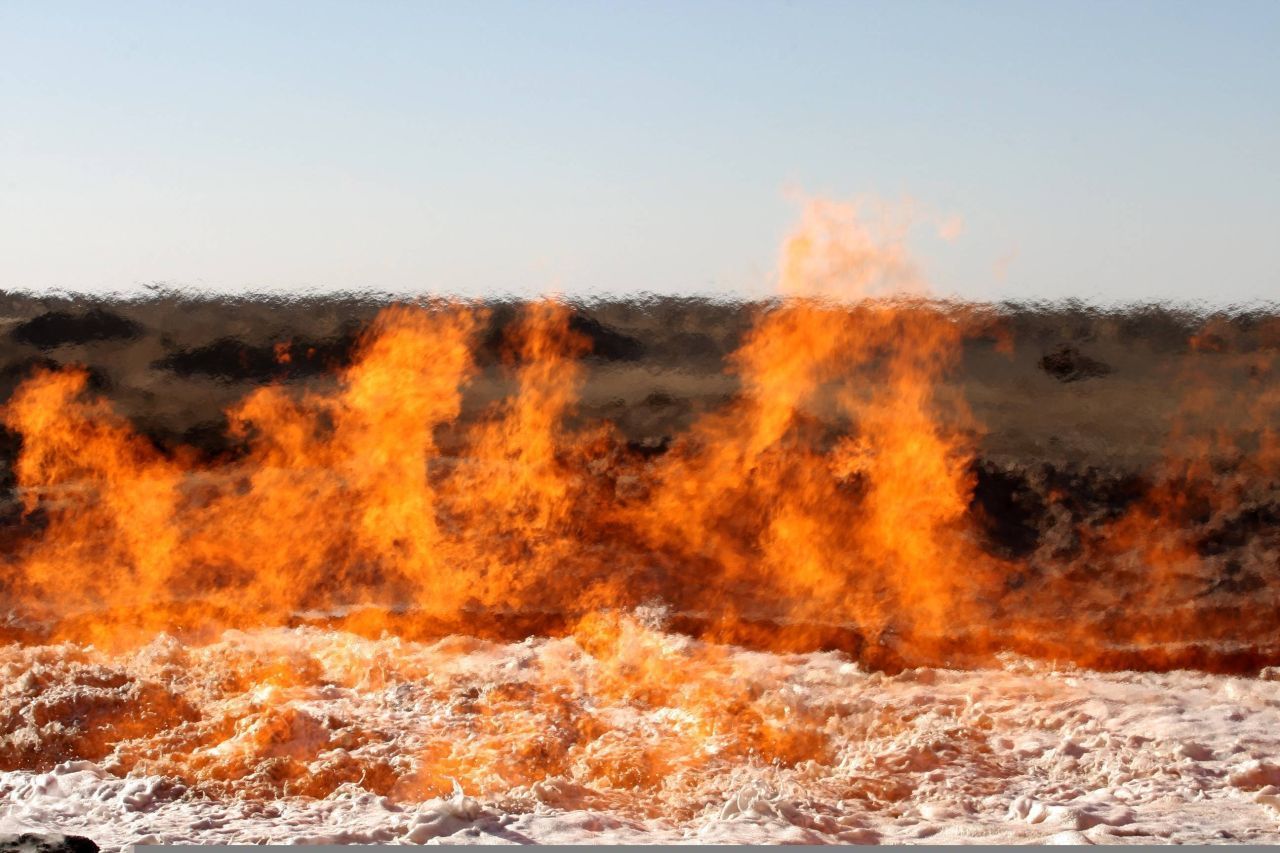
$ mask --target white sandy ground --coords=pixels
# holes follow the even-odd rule
[[[0,756],[14,769],[0,774],[0,832],[53,829],[87,835],[107,849],[140,843],[862,842],[1280,842],[1280,682],[1179,672],[1099,674],[1010,659],[1002,669],[982,671],[913,670],[894,677],[863,671],[837,654],[773,655],[695,642],[624,616],[602,640],[542,639],[507,645],[457,638],[426,645],[308,629],[229,632],[211,645],[187,649],[166,636],[137,651],[113,655],[74,646],[0,648]],[[93,733],[127,730],[130,737],[101,744]],[[291,793],[309,777],[316,796]]]

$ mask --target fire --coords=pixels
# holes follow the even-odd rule
[[[765,655],[755,662],[737,650],[662,631],[659,612],[635,614],[599,613],[584,617],[565,637],[509,646],[459,636],[425,644],[390,638],[371,640],[321,630],[228,632],[211,644],[188,647],[164,635],[128,653],[11,648],[0,654],[0,668],[21,665],[38,674],[7,685],[4,698],[24,691],[39,695],[37,716],[57,718],[71,698],[67,685],[95,685],[97,703],[87,731],[42,732],[43,751],[0,751],[0,767],[39,767],[51,759],[92,759],[112,773],[163,777],[179,796],[187,786],[207,796],[270,799],[285,796],[327,797],[347,784],[409,802],[449,794],[455,784],[474,795],[556,804],[586,799],[651,816],[696,813],[702,806],[696,791],[708,773],[724,779],[748,765],[785,769],[833,763],[848,734],[859,734],[865,710],[826,688],[866,677],[831,656],[817,656],[815,671],[803,691],[778,680],[779,660]],[[878,734],[886,737],[902,727],[886,726]]]
[[[1246,540],[1251,528],[1266,527],[1270,511],[1268,490],[1280,479],[1280,456],[1276,455],[1275,424],[1280,416],[1280,388],[1273,379],[1280,363],[1271,347],[1230,353],[1213,317],[1188,341],[1193,351],[1213,353],[1220,371],[1237,374],[1244,381],[1225,385],[1193,368],[1185,368],[1175,381],[1182,390],[1159,463],[1149,473],[1150,483],[1144,494],[1114,523],[1089,535],[1089,558],[1101,565],[1121,566],[1144,577],[1133,593],[1125,638],[1146,646],[1188,641],[1237,643],[1254,637],[1266,641],[1274,626],[1265,606],[1249,612],[1223,613],[1212,595],[1217,584],[1239,584],[1238,575],[1253,576],[1259,587],[1266,585],[1259,577],[1275,571],[1275,555]],[[1218,560],[1234,539],[1246,547],[1222,564]]]
[[[958,349],[960,330],[945,313],[920,300],[854,301],[880,289],[897,287],[914,276],[899,245],[880,248],[849,207],[817,202],[783,248],[783,290],[793,296],[765,313],[732,360],[744,388],[738,403],[699,422],[658,468],[650,501],[639,510],[652,541],[685,552],[688,558],[711,556],[714,568],[713,613],[732,613],[743,599],[742,587],[756,591],[761,600],[787,603],[786,619],[802,622],[853,623],[876,635],[895,617],[900,630],[919,628],[936,635],[952,610],[963,607],[965,593],[951,579],[986,573],[988,561],[959,536],[958,524],[967,504],[966,468],[972,452],[962,434],[943,425],[933,390]],[[840,437],[818,433],[810,409],[824,397],[832,400],[849,429]]]
[[[943,711],[881,706],[865,687],[898,677],[898,690],[931,695],[935,665],[1010,668],[1007,652],[1098,667],[1254,669],[1275,653],[1229,643],[1274,632],[1274,610],[1232,615],[1203,590],[1209,577],[1247,589],[1275,552],[1223,545],[1268,521],[1267,489],[1280,477],[1274,347],[1216,353],[1237,361],[1249,401],[1233,430],[1205,429],[1237,391],[1191,376],[1161,463],[1101,517],[1074,518],[1047,468],[1039,474],[1056,533],[1012,557],[983,540],[979,502],[981,428],[952,375],[974,330],[1012,354],[1014,337],[991,316],[928,299],[896,228],[869,225],[852,206],[815,201],[782,247],[779,299],[760,306],[728,365],[737,393],[654,454],[629,447],[619,430],[578,411],[590,341],[574,330],[574,307],[552,299],[529,303],[503,331],[500,365],[479,357],[490,308],[446,299],[386,307],[363,333],[351,362],[323,384],[262,386],[226,412],[240,450],[217,459],[156,447],[91,390],[86,370],[38,371],[11,396],[2,418],[22,440],[15,476],[26,522],[0,569],[0,586],[11,610],[0,655],[0,769],[38,769],[58,760],[95,761],[104,773],[166,780],[146,797],[333,798],[354,787],[401,803],[464,793],[500,800],[507,811],[592,807],[644,818],[695,819],[715,803],[753,809],[741,781],[785,780],[833,800],[892,810],[945,759],[988,766],[990,715],[1017,718],[1018,701],[953,702]],[[834,838],[867,840],[858,819],[823,817]],[[500,375],[509,392],[476,407],[478,377]],[[1223,347],[1209,328],[1192,345]]]
[[[41,371],[20,387],[4,410],[4,424],[23,438],[16,476],[29,531],[7,556],[0,582],[17,615],[7,630],[30,641],[68,640],[127,650],[166,633],[205,643],[226,629],[325,623],[365,635],[428,639],[455,633],[494,638],[580,634],[594,616],[658,602],[669,609],[672,628],[705,638],[779,650],[840,649],[876,666],[985,661],[1007,649],[1102,666],[1128,660],[1100,647],[1174,643],[1201,618],[1192,577],[1206,547],[1179,533],[1187,514],[1213,496],[1220,514],[1248,510],[1245,482],[1277,469],[1276,398],[1267,357],[1250,353],[1256,445],[1242,451],[1247,474],[1219,496],[1210,438],[1191,430],[1193,468],[1165,475],[1115,520],[1078,530],[1081,549],[1072,565],[1016,564],[984,548],[972,522],[979,427],[949,377],[973,324],[965,311],[927,298],[898,227],[868,225],[853,206],[815,201],[783,245],[779,267],[781,298],[758,308],[753,325],[728,363],[739,390],[731,402],[699,419],[656,458],[631,451],[612,426],[577,416],[587,340],[572,330],[572,307],[552,299],[531,303],[505,331],[502,371],[512,390],[476,418],[463,418],[463,399],[484,367],[475,360],[486,307],[444,299],[389,307],[365,330],[353,359],[327,386],[263,386],[226,413],[244,452],[212,462],[185,451],[162,453],[89,391],[84,371]],[[1118,616],[1102,632],[1063,606],[1079,596],[1078,574],[1103,570],[1141,575],[1124,602],[1103,583],[1087,591]],[[1047,576],[1034,590],[1014,583],[1024,570]],[[287,361],[291,345],[280,344],[275,359]]]

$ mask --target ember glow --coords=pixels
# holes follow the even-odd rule
[[[1280,785],[1280,772],[1260,764],[1275,730],[1251,721],[1257,742],[1204,744],[1176,725],[1136,743],[1141,723],[1118,713],[1132,681],[1095,672],[1064,677],[1056,667],[1189,673],[1142,677],[1142,689],[1168,704],[1184,679],[1209,723],[1229,714],[1230,696],[1274,710],[1269,683],[1236,678],[1278,661],[1273,491],[1280,474],[1275,346],[1221,356],[1248,360],[1247,424],[1226,434],[1201,427],[1205,414],[1241,402],[1190,376],[1163,461],[1127,487],[1132,496],[1089,518],[1072,516],[1073,486],[1046,468],[1029,480],[1058,532],[1027,549],[993,547],[989,473],[979,455],[984,426],[952,382],[970,341],[1011,335],[999,313],[929,300],[899,239],[860,220],[851,206],[813,202],[781,251],[779,300],[759,307],[727,366],[738,390],[655,451],[627,441],[615,424],[579,412],[590,340],[573,327],[574,307],[552,299],[528,304],[501,335],[503,394],[466,419],[463,400],[486,369],[476,357],[492,308],[444,299],[387,306],[362,333],[351,361],[322,383],[263,385],[226,412],[239,451],[211,459],[191,448],[159,448],[94,391],[86,369],[41,369],[20,385],[4,409],[4,424],[22,440],[14,474],[24,525],[8,544],[0,578],[7,609],[0,758],[18,818],[32,823],[52,788],[95,788],[168,814],[181,803],[275,803],[324,838],[314,815],[347,809],[363,840],[423,840],[481,826],[508,833],[516,815],[591,814],[599,826],[546,837],[615,836],[870,841],[939,822],[1131,831],[1165,794],[1141,781],[1145,772],[1181,772],[1214,796]],[[1062,806],[1027,793],[1038,771],[1103,796]],[[1039,708],[1060,741],[1014,742],[1020,707]],[[205,838],[262,838],[248,813],[207,824]],[[1084,758],[1111,739],[1123,742],[1118,765]],[[125,823],[112,830],[121,844],[140,834]],[[274,358],[292,364],[293,348],[279,344]],[[741,818],[761,833],[724,829]],[[922,691],[937,694],[921,717]]]

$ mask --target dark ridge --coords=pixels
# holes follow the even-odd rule
[[[247,452],[248,446],[244,439],[232,436],[226,417],[222,415],[219,419],[197,423],[181,432],[176,443],[179,447],[195,449],[202,459],[207,462],[218,460],[224,461],[241,457]]]
[[[0,400],[7,400],[12,395],[19,385],[38,371],[56,372],[69,367],[54,359],[44,356],[31,356],[0,367]],[[112,383],[105,371],[96,366],[74,365],[87,374],[87,386],[90,391],[97,393],[109,392],[112,388]]]
[[[249,446],[245,436],[234,435],[224,413],[215,418],[199,422],[184,428],[176,427],[168,423],[144,421],[134,423],[134,427],[148,440],[155,449],[170,458],[193,459],[202,464],[231,463],[243,458],[247,454]]]
[[[1067,509],[1076,523],[1098,523],[1116,519],[1149,493],[1150,483],[1140,475],[1132,473],[1111,473],[1094,466],[1084,468],[1062,467],[1046,464],[1043,468],[1044,490],[1052,495],[1053,501]]]
[[[1266,581],[1257,573],[1244,571],[1238,560],[1232,559],[1227,561],[1222,570],[1222,577],[1216,578],[1197,594],[1200,599],[1224,593],[1235,595],[1246,595],[1264,589],[1267,585]]]
[[[626,447],[628,451],[644,461],[664,455],[670,448],[672,440],[668,435],[659,437],[641,439],[626,442]]]
[[[82,314],[74,314],[64,311],[49,311],[23,323],[14,328],[11,335],[15,341],[47,350],[70,344],[83,344],[97,341],[118,340],[132,340],[141,336],[143,328],[131,320],[95,306]]]
[[[1113,371],[1109,365],[1083,354],[1074,345],[1062,344],[1044,356],[1037,362],[1040,368],[1058,380],[1065,383],[1106,376]]]
[[[209,344],[197,348],[181,350],[153,363],[153,367],[173,372],[182,377],[205,376],[225,382],[268,382],[310,377],[333,371],[348,363],[355,348],[358,337],[353,331],[330,339],[315,341],[282,341],[261,345],[248,344],[229,337],[220,338]]]
[[[509,360],[516,355],[508,350],[508,332],[517,321],[519,316],[518,306],[510,302],[500,302],[489,307],[489,313],[483,333],[479,335],[474,348],[473,357],[476,363],[483,366],[501,363],[505,358]]]
[[[0,424],[0,493],[7,498],[12,496],[17,485],[15,465],[22,448],[22,435]],[[0,519],[0,526],[4,525],[8,516]],[[5,514],[0,510],[0,517]]]
[[[1280,506],[1272,503],[1247,508],[1224,520],[1200,536],[1196,544],[1197,552],[1203,557],[1214,556],[1245,546],[1253,537],[1266,532],[1280,533]]]
[[[587,341],[586,357],[607,362],[637,361],[645,355],[646,347],[640,340],[625,334],[585,313],[582,309],[574,308],[568,322],[569,330]],[[487,328],[480,338],[474,354],[477,363],[487,365],[518,360],[519,356],[513,349],[509,333],[520,317],[520,306],[509,302],[492,305]]]
[[[1123,340],[1143,340],[1153,351],[1168,353],[1182,352],[1186,350],[1193,335],[1213,315],[1193,309],[1161,304],[1132,305],[1116,313],[1118,329]],[[1235,314],[1229,317],[1234,322]]]
[[[588,339],[591,346],[588,355],[606,361],[637,361],[644,355],[645,345],[637,339],[621,333],[593,318],[580,312],[574,312],[569,321],[569,327],[571,331]]]

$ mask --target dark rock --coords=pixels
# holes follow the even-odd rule
[[[1242,547],[1258,534],[1277,530],[1280,526],[1280,506],[1269,504],[1247,507],[1235,514],[1222,520],[1216,525],[1199,536],[1196,547],[1199,554],[1206,557],[1219,555]]]
[[[1040,490],[1053,496],[1053,501],[1064,508],[1076,523],[1104,523],[1118,518],[1149,494],[1152,484],[1139,474],[1109,472],[1094,466],[1083,467],[1044,465]]]
[[[628,450],[641,459],[651,459],[665,454],[670,448],[672,441],[670,436],[659,436],[655,437],[648,437],[633,441],[628,441],[626,445]]]
[[[1024,475],[1016,471],[1003,469],[985,461],[974,465],[974,488],[970,504],[970,511],[992,550],[1006,557],[1022,557],[1035,550],[1039,542],[1046,514],[1046,505]]]
[[[1116,317],[1118,334],[1123,341],[1135,343],[1141,342],[1156,352],[1166,353],[1183,352],[1188,348],[1191,338],[1203,323],[1203,317],[1197,315],[1194,311],[1175,308],[1165,305],[1154,304],[1142,306],[1133,306]]]
[[[1256,573],[1243,571],[1238,563],[1229,562],[1223,571],[1223,576],[1214,580],[1200,593],[1199,597],[1215,596],[1220,594],[1247,595],[1266,588],[1266,582]]]
[[[131,340],[141,336],[142,330],[139,325],[126,318],[99,308],[92,308],[82,314],[74,314],[63,311],[53,311],[42,314],[15,327],[11,334],[14,340],[43,349],[51,349],[65,345],[110,340]]]
[[[0,853],[98,853],[100,847],[91,839],[81,836],[56,833],[25,833],[16,835],[0,835]]]
[[[33,356],[0,367],[0,400],[8,399],[20,384],[38,371],[49,371],[54,372],[62,370],[67,366],[54,359],[43,356]],[[87,387],[91,392],[102,393],[111,390],[112,384],[106,373],[100,367],[76,365],[77,368],[87,373]]]
[[[184,454],[194,453],[194,458],[204,464],[232,462],[245,456],[249,448],[246,436],[233,433],[225,414],[190,425],[174,424],[163,419],[153,420],[149,419],[137,421],[134,425],[151,443],[154,448],[171,458]]]
[[[1043,356],[1038,362],[1038,366],[1055,378],[1064,383],[1105,376],[1112,372],[1112,368],[1108,365],[1083,354],[1075,347],[1067,344],[1061,344],[1057,348]]]
[[[605,361],[636,361],[644,355],[645,346],[637,339],[621,333],[585,314],[576,312],[569,319],[569,327],[571,331],[584,337],[590,342],[589,355]]]
[[[280,381],[317,375],[335,370],[350,361],[357,339],[356,334],[348,334],[321,341],[285,341],[263,345],[252,345],[226,336],[202,347],[181,350],[154,363],[153,367],[171,371],[183,377],[206,376],[226,382],[257,382]]]
[[[646,347],[641,341],[618,331],[580,310],[574,310],[568,319],[569,331],[585,340],[586,347],[581,356],[604,361],[636,361],[645,355]],[[484,365],[502,362],[518,363],[520,359],[519,349],[511,335],[522,317],[518,306],[512,303],[501,303],[492,308],[487,329],[480,339],[474,355],[478,364]]]

